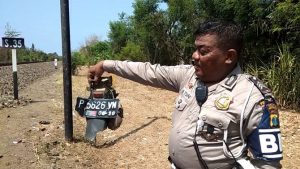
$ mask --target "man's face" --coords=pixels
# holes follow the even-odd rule
[[[226,63],[227,56],[227,51],[222,50],[219,46],[218,43],[217,39],[217,35],[211,34],[208,34],[200,36],[196,36],[195,43],[196,50],[193,54],[192,57],[194,61],[195,74],[204,82],[217,82],[223,79],[226,74],[228,70],[228,66]]]

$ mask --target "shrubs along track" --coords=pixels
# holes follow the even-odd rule
[[[36,80],[42,77],[44,77],[52,74],[56,70],[53,64],[53,62],[42,62],[38,63],[24,64],[17,65],[18,88],[18,90],[22,90],[23,89]],[[29,98],[20,97],[20,95],[18,100],[14,100],[13,85],[13,77],[12,66],[1,66],[0,69],[0,95],[1,93],[0,100],[0,109],[4,108],[5,107],[15,107],[19,105],[25,105],[29,103],[30,103],[31,99]]]

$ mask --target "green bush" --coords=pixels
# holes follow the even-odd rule
[[[71,71],[72,75],[77,75],[78,73],[78,69],[79,67],[87,64],[87,60],[86,59],[81,53],[77,52],[73,52],[72,55],[71,60],[72,58],[71,65]]]
[[[275,56],[269,66],[256,66],[261,65],[262,61],[258,59],[258,63],[255,63],[247,67],[247,72],[253,75],[258,77],[264,81],[268,87],[272,89],[273,93],[278,101],[278,103],[284,108],[300,109],[300,97],[299,99],[300,92],[300,80],[299,82],[300,74],[300,67],[299,60],[297,60],[296,56],[292,55],[289,48],[288,44],[282,44],[279,48],[278,56]]]
[[[117,56],[116,54],[116,59],[123,60],[140,61],[146,61],[146,59],[142,51],[140,46],[132,42],[128,42],[125,47],[122,48],[120,53]]]
[[[290,49],[289,51],[289,46],[285,44],[283,44],[279,49],[279,53],[278,57],[274,59],[273,63],[271,65],[270,69],[266,75],[267,81],[269,86],[272,86],[273,92],[276,95],[279,102],[282,106],[287,107],[295,108],[300,106],[300,100],[299,96],[300,84],[299,80],[300,76],[299,61],[297,61],[295,56],[291,54]]]

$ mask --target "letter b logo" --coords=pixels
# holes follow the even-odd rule
[[[275,135],[271,134],[263,134],[259,136],[259,138],[261,145],[261,149],[262,153],[274,153],[278,151],[278,146],[276,142],[276,138]]]

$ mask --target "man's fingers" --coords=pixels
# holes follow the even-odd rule
[[[88,77],[88,81],[89,83],[93,82],[97,82],[99,78],[96,76],[94,76],[90,77],[92,76]]]
[[[88,82],[91,83],[95,83],[97,84],[99,80],[103,73],[102,62],[99,62],[99,63],[93,66],[92,65],[88,71]]]
[[[98,83],[99,77],[96,75],[92,73],[88,75],[88,82],[91,83]]]

